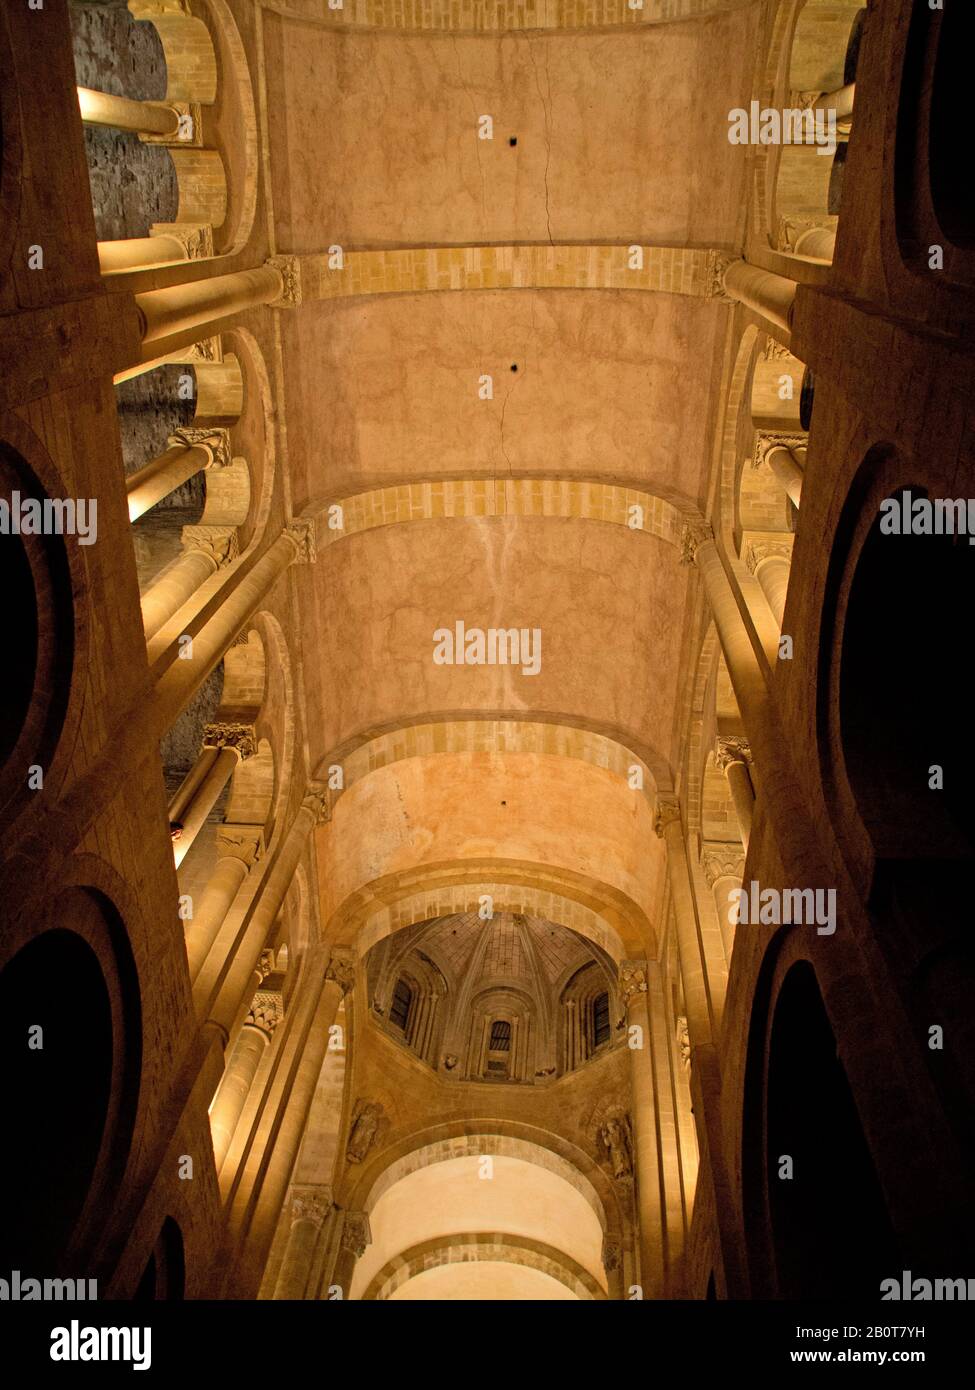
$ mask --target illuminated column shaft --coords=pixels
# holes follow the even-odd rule
[[[664,1296],[668,1263],[665,1200],[657,1124],[657,1096],[651,1044],[651,1025],[647,1003],[647,962],[638,960],[622,962],[620,966],[620,993],[625,1006],[630,1059],[632,1122],[641,1258],[641,1281],[644,1299],[658,1299]]]
[[[702,857],[702,866],[713,895],[725,950],[726,958],[730,966],[735,934],[735,926],[732,920],[730,895],[733,890],[741,887],[744,870],[744,856],[738,847],[732,844],[718,846],[713,845],[706,848]]]
[[[169,814],[170,824],[181,826],[179,837],[174,841],[174,858],[178,868],[238,765],[256,752],[256,741],[253,726],[225,722],[207,725],[204,730],[204,748],[197,763],[188,775],[170,805]]]
[[[804,471],[792,449],[784,446],[774,446],[767,451],[766,460],[770,469],[794,505],[798,507],[800,503]]]
[[[287,1245],[272,1297],[277,1300],[297,1300],[312,1296],[307,1288],[310,1269],[321,1230],[332,1209],[332,1191],[327,1184],[303,1184],[292,1187],[291,1204],[291,1226]]]
[[[242,1239],[240,1279],[244,1290],[257,1290],[291,1178],[338,1009],[355,976],[349,957],[335,952],[325,970],[312,959],[306,962],[304,979],[300,980],[292,1008],[295,1018],[283,1042],[254,1139],[240,1173],[221,1172],[221,1187],[226,1192],[232,1180],[236,1188],[229,1223]]]
[[[210,1118],[216,1168],[218,1173],[229,1148],[238,1122],[265,1051],[282,1016],[280,995],[273,992],[257,992],[211,1107]]]
[[[309,838],[323,813],[325,790],[316,785],[309,790],[298,810],[241,934],[234,923],[234,930],[218,934],[198,976],[195,991],[200,1011],[206,1010],[210,1021],[216,1023],[228,1039],[233,1036],[246,1013],[253,988],[253,976],[271,936],[281,907]],[[216,996],[210,1004],[210,995],[215,989]]]
[[[194,331],[203,324],[281,299],[284,291],[284,278],[276,266],[266,265],[261,267],[137,294],[134,299],[142,316],[144,344],[167,338],[175,349],[174,338],[185,337],[187,343],[194,341]]]
[[[724,275],[724,286],[726,293],[789,334],[791,330],[791,316],[798,284],[790,279],[758,268],[742,260],[735,260],[726,268]]]
[[[147,642],[160,631],[216,572],[237,557],[236,531],[231,527],[210,527],[201,525],[183,527],[184,553],[160,575],[143,596],[141,605]]]
[[[188,260],[187,248],[179,238],[166,235],[99,241],[97,246],[100,270],[103,274],[130,269],[141,268],[162,263],[175,262]]]
[[[743,847],[747,853],[753,818],[755,795],[750,773],[751,751],[746,739],[732,736],[717,739],[716,766],[725,772],[737,816]]]
[[[179,112],[160,103],[152,103],[115,96],[78,86],[78,99],[83,123],[160,136],[176,136],[179,126]]]
[[[795,253],[809,258],[828,262],[832,262],[835,253],[836,233],[834,229],[822,227],[808,228],[798,236],[795,243]]]
[[[225,429],[206,430],[190,428],[178,431],[168,438],[166,452],[152,460],[127,478],[126,483],[130,521],[134,521],[199,472],[217,466],[226,466],[231,462],[229,432]]]

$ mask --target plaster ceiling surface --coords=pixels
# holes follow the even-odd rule
[[[602,1261],[602,1228],[593,1210],[581,1193],[553,1171],[517,1157],[472,1155],[438,1162],[410,1173],[384,1191],[369,1214],[372,1241],[356,1265],[351,1296],[358,1299],[388,1260],[432,1238],[485,1231],[528,1238],[559,1251],[586,1269],[605,1288],[605,1277]]]
[[[644,237],[654,242],[729,241],[734,234],[745,152],[728,141],[728,111],[739,105],[750,74],[754,11],[742,11],[701,23],[602,33],[511,33],[474,36],[345,32],[269,15],[264,25],[277,244],[290,252],[318,251],[333,243],[362,246],[528,241],[606,241]],[[480,117],[493,118],[493,140],[478,138]]]
[[[295,466],[296,501],[341,497],[414,478],[543,476],[628,482],[694,498],[702,488],[714,350],[728,307],[688,296],[637,291],[563,288],[382,295],[345,302],[312,303],[283,324],[288,355],[289,451]],[[483,396],[483,377],[491,376],[492,398]]]
[[[667,750],[676,695],[688,573],[672,544],[621,526],[573,518],[489,518],[406,523],[354,535],[320,554],[306,599],[305,629],[316,634],[304,661],[317,693],[313,751],[321,758],[349,739],[388,724],[421,719],[435,711],[501,711],[529,719],[535,713],[606,727],[618,736]],[[540,658],[534,674],[522,664],[442,664],[434,660],[442,629],[455,633],[458,621],[468,629],[527,629]]]

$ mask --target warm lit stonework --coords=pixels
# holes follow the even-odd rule
[[[0,1270],[95,1279],[104,1299],[259,1301],[878,1301],[884,1277],[975,1277],[971,734],[966,724],[975,547],[914,525],[904,489],[960,526],[975,485],[975,220],[960,96],[972,46],[968,1],[589,0],[7,0],[0,19],[0,542],[8,630],[0,711],[0,1000],[5,1088]],[[732,124],[788,109],[833,140],[735,142]],[[271,1374],[280,1349],[256,1310],[244,1351]]]

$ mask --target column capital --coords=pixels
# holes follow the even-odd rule
[[[317,1229],[321,1229],[333,1206],[333,1195],[331,1186],[327,1184],[296,1184],[292,1187],[291,1200],[291,1214],[292,1224],[299,1222],[308,1222]]]
[[[372,1243],[372,1237],[368,1213],[346,1211],[344,1217],[341,1244],[342,1249],[351,1253],[357,1258],[363,1255],[368,1245]]]
[[[793,545],[791,536],[787,538],[783,535],[773,535],[765,537],[748,537],[743,548],[742,559],[749,572],[754,574],[762,563],[773,558],[791,561]]]
[[[742,763],[747,765],[752,762],[752,754],[749,742],[742,736],[719,736],[716,741],[715,748],[715,765],[719,770],[724,771],[733,763]]]
[[[206,468],[229,466],[232,461],[229,430],[222,427],[210,428],[186,427],[175,430],[167,439],[167,448],[204,448],[209,456]]]
[[[308,784],[302,803],[302,809],[306,809],[314,815],[316,825],[326,824],[330,817],[330,802],[329,791],[325,783],[314,781]]]
[[[250,867],[261,859],[266,848],[262,828],[256,825],[224,823],[217,827],[216,839],[218,856],[222,858],[235,857]]]
[[[332,981],[340,986],[344,996],[353,988],[355,976],[355,965],[351,952],[345,951],[333,950],[325,974],[326,981]]]
[[[752,467],[757,469],[768,465],[768,455],[776,449],[783,448],[791,451],[797,447],[802,448],[806,446],[808,436],[803,432],[791,433],[774,433],[760,432],[757,436],[752,461]]]
[[[285,531],[292,539],[296,547],[295,563],[315,563],[317,556],[317,539],[314,519],[305,517],[291,518],[285,527]]]
[[[239,551],[236,527],[228,526],[198,524],[183,526],[182,531],[182,543],[184,551],[204,553],[213,561],[217,569],[222,568],[237,558]]]
[[[628,1006],[632,1000],[641,994],[647,994],[647,981],[646,962],[638,960],[626,960],[619,963],[619,989],[625,1005]]]
[[[762,358],[766,361],[773,361],[789,359],[794,359],[794,355],[789,348],[770,337],[767,340],[762,352]]]
[[[654,830],[658,837],[663,838],[668,825],[675,823],[680,823],[680,806],[678,798],[673,795],[663,794],[658,796],[655,809]]]
[[[676,1017],[675,1030],[679,1056],[685,1070],[690,1069],[691,1051],[687,1016],[680,1015]]]
[[[254,726],[230,721],[218,721],[204,725],[203,738],[203,747],[220,749],[229,748],[237,752],[241,762],[255,754],[257,750],[257,740]]]
[[[740,880],[744,874],[745,858],[740,843],[707,842],[703,847],[700,862],[709,887],[713,889],[716,882],[723,877],[732,877]]]
[[[727,291],[725,285],[725,273],[735,258],[731,257],[716,250],[710,250],[708,254],[708,258],[706,270],[707,278],[706,283],[705,298],[732,304],[737,302]]]
[[[283,286],[281,297],[273,303],[279,307],[299,307],[302,302],[302,287],[300,259],[296,256],[283,255],[269,258],[266,264],[278,271],[282,278]]]
[[[245,1025],[257,1029],[270,1039],[284,1016],[282,994],[274,991],[257,991],[253,997],[249,1011],[245,1020]]]
[[[680,564],[685,565],[695,564],[699,547],[707,541],[713,540],[714,534],[710,523],[703,518],[693,518],[684,522],[681,529],[680,538]]]
[[[165,236],[179,241],[184,249],[188,260],[212,258],[214,254],[213,229],[211,223],[154,223],[150,228],[150,236]]]

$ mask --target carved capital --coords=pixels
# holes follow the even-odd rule
[[[679,1015],[676,1019],[676,1038],[680,1060],[685,1070],[690,1068],[691,1053],[687,1018]]]
[[[329,791],[325,783],[315,782],[310,782],[302,802],[302,809],[310,811],[314,815],[316,825],[325,824],[330,817],[330,802]]]
[[[285,530],[295,543],[297,550],[294,563],[315,563],[317,556],[317,541],[314,521],[310,518],[294,518],[286,525]]]
[[[712,249],[708,254],[706,269],[706,277],[705,298],[732,304],[737,302],[733,296],[729,295],[725,287],[725,274],[735,258]]]
[[[350,953],[333,951],[325,972],[325,981],[331,981],[339,985],[344,995],[348,993],[354,986],[355,974],[355,965]]]
[[[257,991],[253,998],[244,1024],[263,1033],[270,1039],[279,1023],[284,1017],[283,1001],[280,993],[271,991]]]
[[[725,771],[733,763],[743,763],[747,765],[752,762],[751,748],[746,739],[739,736],[721,736],[716,739],[715,752],[715,765],[721,771]]]
[[[608,1236],[604,1236],[602,1247],[602,1262],[607,1273],[615,1272],[622,1266],[622,1249],[620,1243]]]
[[[758,433],[751,465],[756,468],[768,465],[768,456],[774,449],[783,448],[791,450],[797,447],[806,447],[807,434],[800,432],[789,434]]]
[[[762,351],[762,358],[766,361],[792,359],[793,355],[790,349],[770,337],[768,338]]]
[[[229,466],[232,460],[229,429],[219,427],[210,429],[194,427],[179,428],[167,438],[167,448],[204,448],[209,456],[206,468]]]
[[[213,233],[212,225],[208,223],[153,223],[150,229],[150,236],[164,236],[179,241],[183,247],[188,260],[211,258],[214,254]]]
[[[639,961],[630,960],[619,963],[619,991],[625,1005],[629,1005],[636,996],[647,993],[647,981],[645,963]]]
[[[242,762],[257,752],[257,742],[254,727],[246,724],[226,721],[208,723],[203,730],[203,746],[217,749],[230,748],[237,752]]]
[[[186,362],[198,361],[217,363],[223,363],[223,347],[220,335],[199,340],[184,350]]]
[[[685,565],[695,564],[699,547],[705,542],[713,539],[713,531],[711,525],[704,518],[685,521],[681,529],[680,540],[680,564]]]
[[[773,558],[791,561],[792,551],[792,540],[775,535],[775,537],[749,538],[744,545],[742,559],[750,573],[754,574],[763,562]]]
[[[258,826],[245,824],[223,823],[217,827],[216,839],[218,855],[222,857],[235,857],[250,867],[262,857],[265,849],[263,830]]]
[[[309,1223],[317,1229],[321,1229],[333,1205],[333,1196],[331,1187],[326,1184],[303,1184],[292,1187],[291,1206],[291,1215],[292,1223],[305,1222]]]
[[[680,824],[680,806],[677,797],[670,795],[658,795],[655,812],[654,829],[657,836],[663,839],[667,826],[675,823]]]
[[[341,1245],[342,1249],[351,1253],[357,1258],[361,1257],[372,1240],[368,1212],[346,1212],[344,1218]]]
[[[182,542],[184,550],[188,552],[199,552],[208,555],[218,569],[232,562],[239,554],[236,527],[197,524],[182,527]]]
[[[713,889],[716,882],[722,877],[732,877],[740,881],[744,873],[745,857],[740,843],[709,843],[704,846],[700,861],[708,886]]]
[[[274,302],[277,306],[298,307],[302,302],[302,290],[300,260],[295,256],[275,256],[268,259],[267,264],[279,271],[283,282],[283,290],[280,298]]]

